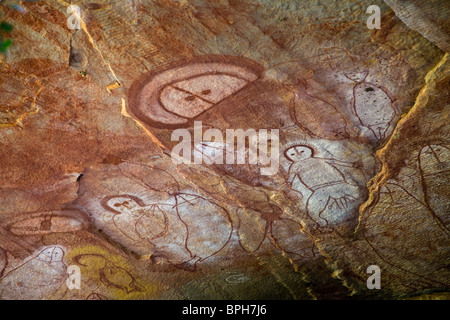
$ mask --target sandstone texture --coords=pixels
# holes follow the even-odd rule
[[[0,19],[14,28],[1,36],[11,38],[13,43],[0,57],[0,299],[425,299],[448,299],[450,290],[450,165],[449,104],[450,71],[448,30],[449,1],[371,1],[381,9],[381,28],[368,28],[367,1],[162,0],[107,0],[67,2],[62,0],[0,3]],[[245,143],[227,139],[230,129],[257,133],[257,153],[250,137]],[[381,289],[368,288],[369,266],[377,266],[381,272]],[[69,288],[73,265],[81,272],[81,289]],[[68,9],[71,4],[78,5],[80,16]],[[71,21],[80,22],[73,30]]]

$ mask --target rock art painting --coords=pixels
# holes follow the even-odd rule
[[[0,279],[3,276],[5,268],[6,268],[8,262],[7,259],[6,251],[4,249],[0,249]]]
[[[220,251],[230,238],[231,232],[230,219],[226,211],[208,200],[192,194],[185,194],[176,194],[169,202],[146,204],[139,198],[131,195],[118,195],[106,197],[101,203],[106,212],[101,218],[102,222],[95,220],[95,225],[108,233],[121,234],[117,238],[128,248],[142,258],[149,257],[154,261],[163,259],[173,264],[180,265],[184,263],[193,264],[206,259]],[[216,241],[211,241],[209,231],[201,226],[214,225],[214,230],[219,233]]]
[[[85,216],[81,212],[74,210],[68,210],[64,211],[46,212],[41,212],[30,214],[26,214],[14,219],[7,229],[12,233],[19,236],[45,235],[45,234],[62,232],[60,233],[75,231],[85,229],[88,227],[88,222]]]
[[[277,206],[273,204],[269,204],[265,210],[249,209],[240,209],[238,229],[239,239],[239,243],[243,250],[250,253],[258,251],[267,238],[275,248],[288,255],[293,259],[310,258],[314,257],[316,253],[313,240],[309,235],[304,232],[300,223],[283,214],[281,209]]]
[[[140,280],[122,261],[113,255],[105,256],[103,250],[95,250],[95,248],[89,248],[88,250],[76,251],[72,251],[70,261],[80,267],[81,272],[89,277],[88,282],[92,283],[91,288],[95,288],[96,292],[90,293],[87,297],[78,299],[93,300],[114,300],[115,298],[110,294],[114,292],[117,297],[127,297],[145,292],[146,288],[145,283]],[[107,296],[103,293],[107,292]]]
[[[108,298],[100,294],[96,293],[92,293],[85,299],[88,300],[109,300]]]
[[[236,93],[260,77],[261,69],[255,62],[246,59],[222,56],[204,56],[194,58],[185,62],[178,62],[171,68],[157,72],[152,72],[137,82],[131,90],[130,108],[137,118],[146,123],[156,126],[178,126],[187,124],[204,112],[212,108],[217,104]]]
[[[349,212],[355,209],[355,205],[359,197],[359,187],[355,182],[347,178],[339,168],[342,167],[356,167],[358,164],[340,160],[328,158],[322,158],[317,155],[317,152],[313,146],[304,144],[294,144],[285,149],[284,156],[292,163],[289,168],[288,175],[288,183],[305,201],[307,214],[311,216],[320,225],[326,225],[341,221],[347,217]]]
[[[80,8],[80,29],[72,29],[68,20],[78,19],[63,1],[0,1],[0,238],[0,300],[41,299],[56,300],[199,300],[222,299],[242,300],[401,299],[450,296],[449,250],[450,244],[450,137],[448,128],[450,72],[445,34],[445,0],[411,4],[377,0],[369,5],[379,7],[381,27],[370,29],[367,1],[206,1],[202,0],[106,1],[72,3]],[[370,271],[380,269],[380,288],[369,284]]]
[[[5,299],[39,299],[52,298],[52,294],[54,294],[63,287],[67,278],[66,266],[63,260],[65,251],[64,248],[57,246],[52,246],[43,249],[32,256],[22,263],[5,274],[0,280],[1,288],[1,296]]]
[[[446,275],[434,276],[439,268],[440,262],[446,260],[448,248],[448,241],[450,234],[449,224],[448,203],[442,200],[442,194],[447,187],[442,185],[442,181],[448,178],[449,153],[448,145],[437,145],[429,144],[415,151],[411,156],[411,165],[403,168],[395,179],[390,179],[385,182],[378,195],[376,204],[366,217],[362,221],[361,229],[367,242],[374,246],[384,249],[379,252],[379,256],[394,267],[388,277],[394,277],[400,273],[408,273],[412,279],[410,283],[402,285],[409,293],[421,286],[432,287],[439,285],[447,285]],[[413,208],[410,212],[405,212],[403,217],[383,217],[391,222],[383,226],[374,226],[374,212],[379,208],[386,210],[391,207],[398,207],[403,205]],[[418,236],[422,233],[427,233],[428,237],[420,243],[410,246],[409,241],[410,235]],[[435,260],[429,264],[429,269],[425,270],[419,268],[430,255],[434,256]],[[394,257],[399,255],[411,264],[405,265],[396,264]],[[399,247],[395,250],[389,247],[389,239],[396,239],[399,243]],[[403,226],[400,219],[411,216],[411,226]],[[425,228],[429,225],[434,225],[428,233]]]
[[[417,163],[419,167],[420,180],[424,194],[423,196],[426,205],[429,206],[430,212],[432,212],[435,219],[445,230],[450,231],[448,227],[450,220],[449,214],[444,214],[449,212],[449,204],[445,202],[445,196],[439,188],[439,186],[449,177],[450,171],[450,150],[448,145],[434,145],[430,144],[421,149],[418,155]]]
[[[360,74],[359,73],[351,74],[345,74],[346,77],[355,82],[353,89],[352,109],[362,125],[369,129],[377,140],[385,140],[386,134],[391,127],[392,122],[396,114],[393,98],[388,94],[386,89],[365,81],[368,75],[368,72]]]
[[[106,168],[105,172],[86,173],[82,187],[82,191],[86,196],[80,197],[80,202],[77,206],[91,212],[92,224],[100,231],[141,259],[149,259],[155,263],[167,263],[182,268],[195,268],[197,264],[209,259],[222,250],[230,240],[233,228],[229,213],[226,208],[219,205],[213,201],[192,191],[186,190],[182,191],[178,182],[168,173],[164,169],[154,168],[145,164],[125,164],[118,167]],[[96,204],[89,198],[92,187],[101,192],[106,191],[110,183],[123,186],[129,185],[128,193],[114,194],[102,197]],[[155,190],[145,182],[160,179],[160,190]],[[98,185],[97,177],[102,176],[108,172],[112,173],[102,184]],[[130,175],[126,174],[137,170],[141,172],[139,176]],[[170,185],[174,186],[172,190],[164,189]],[[216,235],[211,239],[211,231]]]
[[[338,140],[351,138],[349,132],[350,125],[345,117],[336,106],[321,98],[308,94],[307,89],[299,85],[299,89],[294,92],[294,97],[292,100],[292,109],[293,117],[296,123],[309,134],[314,137],[325,138],[333,140]],[[315,116],[316,112],[320,115],[320,119]]]
[[[92,223],[99,232],[125,248],[131,254],[137,255],[139,259],[148,260],[155,264],[169,265],[186,270],[194,270],[200,265],[219,264],[227,263],[229,257],[223,255],[232,248],[238,257],[254,252],[265,252],[277,250],[288,255],[293,259],[300,260],[318,254],[313,239],[303,228],[299,221],[283,213],[282,209],[262,195],[264,200],[236,211],[229,207],[228,200],[226,206],[217,204],[217,198],[209,198],[196,192],[182,189],[183,181],[179,182],[172,181],[173,177],[157,166],[142,163],[122,164],[117,167],[108,166],[99,171],[86,172],[81,188],[82,193],[75,206],[91,213]],[[128,193],[116,194],[102,198],[97,204],[90,198],[92,190],[99,194],[105,190],[111,194],[113,185],[129,186]],[[153,190],[147,186],[146,181],[152,181],[158,177],[167,181],[160,181],[161,185],[177,186],[172,191]],[[141,172],[138,177],[126,174],[132,170]]]

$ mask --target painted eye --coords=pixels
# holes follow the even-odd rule
[[[196,99],[196,96],[192,95],[188,96],[184,99],[187,101],[192,101]]]
[[[217,73],[217,74],[198,75],[197,77],[179,81],[165,86],[161,92],[160,96],[160,100],[166,110],[179,116],[190,118],[194,117],[209,109],[227,97],[235,93],[248,84],[248,81],[231,75]],[[213,93],[210,87],[215,88]]]
[[[117,207],[121,206],[123,204],[117,203],[115,203],[114,206]]]
[[[130,203],[127,201],[126,201],[122,203],[126,205]]]

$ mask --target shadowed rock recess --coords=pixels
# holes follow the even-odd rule
[[[22,2],[19,10],[14,0],[0,3],[0,20],[14,27],[9,31],[1,31],[3,39],[12,38],[12,44],[0,57],[0,299],[448,299],[450,295],[450,190],[449,89],[449,1],[370,1],[380,9],[381,28],[368,29],[368,1],[158,0],[77,1],[80,10],[79,29],[68,28],[78,15],[68,10],[69,0]],[[259,140],[256,161],[250,161],[253,151],[250,137],[245,144],[225,139],[229,129],[256,130]],[[369,266],[379,266],[381,289],[371,287],[379,273],[368,272]],[[245,162],[222,160],[242,154]],[[75,289],[77,270],[81,273],[81,289]],[[276,169],[269,174],[262,174],[270,165]],[[177,154],[182,138],[186,148]]]

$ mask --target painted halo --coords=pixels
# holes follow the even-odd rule
[[[260,65],[246,58],[227,56],[212,56],[208,55],[177,62],[161,70],[148,73],[132,85],[129,95],[129,107],[132,115],[144,123],[156,127],[162,128],[185,127],[189,126],[195,118],[224,100],[241,90],[249,84],[261,77],[263,69]]]

